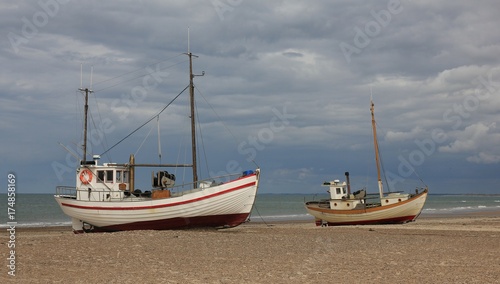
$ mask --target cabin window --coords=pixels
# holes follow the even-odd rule
[[[119,183],[128,183],[128,171],[116,171],[116,182]]]
[[[102,183],[105,181],[105,172],[103,171],[99,171],[101,170],[97,171],[97,182]]]
[[[102,170],[98,170],[97,173],[97,182],[104,183],[112,183],[114,182],[113,175],[113,170],[108,170],[104,171]]]
[[[111,183],[115,182],[114,181],[113,174],[113,170],[107,170],[106,173],[106,182]]]
[[[337,194],[341,194],[341,188],[336,188],[336,192]]]
[[[343,193],[346,194],[347,193],[345,188],[343,188]]]

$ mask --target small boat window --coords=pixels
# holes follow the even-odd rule
[[[107,170],[106,173],[106,182],[109,183],[113,183],[114,181],[113,174],[113,170]]]
[[[337,194],[341,194],[341,188],[336,188],[336,192]]]
[[[105,175],[104,171],[100,170],[98,171],[97,172],[97,182],[102,183],[105,181]]]
[[[114,182],[113,175],[113,170],[108,170],[104,171],[102,170],[98,170],[97,173],[97,182],[103,183],[112,183]]]
[[[118,170],[116,172],[116,182],[119,183],[128,183],[128,171],[124,171]]]

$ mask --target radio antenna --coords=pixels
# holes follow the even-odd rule
[[[92,89],[92,82],[93,70],[93,66],[91,66],[90,82],[90,89]]]
[[[188,55],[190,52],[190,29],[188,26],[188,46],[187,51],[188,49]]]
[[[80,80],[81,78],[80,82],[81,81],[80,89],[84,88],[83,87],[83,81],[82,83],[83,79],[83,63],[81,63],[81,73]]]

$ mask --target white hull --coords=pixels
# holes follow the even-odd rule
[[[205,188],[179,196],[157,199],[130,196],[119,201],[83,201],[63,195],[56,195],[55,198],[65,213],[73,218],[73,228],[76,233],[88,230],[99,231],[142,230],[159,230],[192,227],[233,227],[245,222],[253,207],[258,187],[259,170],[255,173],[220,185]]]
[[[317,226],[327,224],[331,226],[342,225],[384,224],[391,224],[404,223],[413,221],[419,216],[427,198],[427,189],[419,194],[414,196],[410,199],[389,205],[380,206],[362,209],[352,209],[346,210],[330,209],[328,203],[316,202],[307,202],[306,205],[307,212],[311,215],[315,217]]]

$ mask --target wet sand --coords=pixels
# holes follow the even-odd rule
[[[2,261],[0,283],[16,282],[21,283],[248,283],[498,283],[500,276],[500,211],[473,215],[429,217],[421,216],[416,222],[400,225],[316,227],[313,222],[262,223],[256,222],[247,223],[235,228],[222,230],[200,229],[165,231],[137,231],[74,235],[69,227],[34,228],[16,228],[16,277],[8,276],[8,231],[2,229],[0,249]]]

